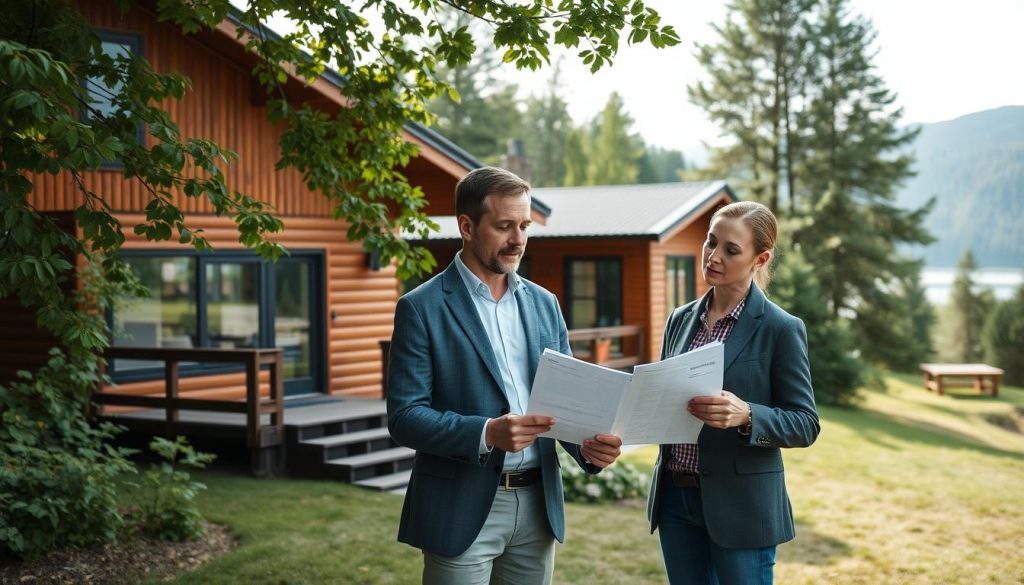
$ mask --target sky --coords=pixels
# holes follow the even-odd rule
[[[897,93],[897,104],[903,107],[905,123],[926,123],[950,120],[965,114],[1006,105],[1024,105],[1024,36],[1019,29],[1024,21],[1024,0],[851,0],[852,10],[871,19],[878,34],[875,63],[888,88]],[[710,22],[724,22],[726,2],[719,0],[647,0],[647,4],[658,11],[664,24],[673,24],[683,42],[669,49],[653,49],[649,45],[621,47],[613,66],[592,75],[573,53],[566,53],[559,79],[572,116],[577,123],[593,118],[603,107],[610,91],[618,91],[635,122],[634,128],[648,144],[687,151],[698,149],[702,143],[713,145],[722,142],[714,125],[686,98],[686,86],[700,80],[703,74],[693,55],[695,44],[717,41]],[[549,67],[536,72],[519,72],[508,68],[507,78],[519,84],[523,93],[543,91],[553,70]]]

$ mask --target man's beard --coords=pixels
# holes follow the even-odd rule
[[[474,250],[474,254],[482,266],[488,270],[496,274],[507,274],[515,272],[518,268],[522,257],[520,248],[514,246],[501,249],[495,257],[484,259],[479,253]],[[503,265],[500,261],[501,254],[502,255],[519,251],[519,255],[516,260],[511,266]]]

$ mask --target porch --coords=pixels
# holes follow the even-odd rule
[[[93,393],[94,416],[126,427],[133,436],[143,437],[184,435],[202,450],[203,444],[248,450],[250,472],[255,476],[278,475],[341,480],[375,490],[403,491],[411,473],[414,451],[396,444],[388,433],[385,401],[380,399],[319,394],[283,399],[282,349],[185,349],[116,347],[108,349],[107,359],[162,361],[165,373],[163,395],[138,395],[110,390]],[[609,367],[626,368],[641,362],[637,349],[643,346],[641,327],[614,327],[570,331],[570,340],[587,348],[577,356]],[[180,364],[205,362],[236,363],[245,371],[245,399],[196,398],[180,394]],[[386,366],[390,342],[382,340],[383,394],[387,388]]]

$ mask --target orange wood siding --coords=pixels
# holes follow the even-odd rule
[[[133,2],[125,13],[112,2],[79,1],[77,7],[97,29],[140,36],[143,55],[158,72],[176,71],[190,78],[192,86],[183,99],[161,103],[180,127],[183,137],[203,137],[238,153],[239,159],[224,169],[228,187],[274,205],[286,228],[276,239],[290,248],[323,249],[326,257],[325,291],[326,385],[329,393],[380,397],[381,367],[379,340],[390,338],[398,286],[393,266],[373,273],[364,267],[365,257],[360,244],[345,241],[345,224],[332,220],[333,205],[321,195],[308,190],[295,170],[274,171],[282,129],[270,123],[250,74],[254,60],[226,31],[232,28],[186,36],[170,24],[156,22],[154,11]],[[176,242],[148,242],[134,235],[132,227],[144,220],[140,212],[150,200],[147,192],[137,180],[125,180],[118,169],[82,173],[85,185],[103,197],[122,220],[127,241],[124,249],[181,249]],[[462,169],[434,148],[424,145],[422,154],[403,171],[414,186],[419,186],[430,200],[450,201]],[[215,217],[209,204],[177,194],[175,201],[186,214],[186,225],[193,229],[202,228],[215,249],[241,250],[233,221]],[[35,176],[31,203],[41,210],[72,210],[83,202],[67,173]],[[182,393],[215,398],[242,397],[244,377],[240,374],[182,378]],[[307,102],[329,111],[340,103],[317,91],[338,91],[319,82],[312,89],[292,79],[285,85],[290,101]],[[163,392],[163,380],[125,385],[119,392]]]
[[[562,240],[535,239],[528,242],[527,255],[530,260],[530,279],[557,295],[565,315],[567,300],[565,294],[565,258],[601,258],[608,257],[621,258],[623,275],[623,324],[640,326],[646,329],[650,329],[648,303],[650,285],[648,277],[648,241],[639,239],[566,239]]]
[[[157,72],[178,72],[189,78],[192,86],[181,100],[169,100],[160,104],[179,126],[183,138],[205,138],[238,154],[238,159],[224,168],[228,187],[274,205],[279,216],[330,217],[333,207],[325,197],[307,190],[299,173],[291,168],[276,173],[273,168],[279,158],[278,142],[283,129],[269,122],[261,88],[256,88],[251,73],[254,58],[224,32],[207,32],[185,36],[172,24],[155,22],[155,13],[133,2],[127,12],[122,12],[114,2],[93,2],[79,1],[76,6],[96,29],[140,36],[143,55]],[[422,155],[412,161],[404,171],[412,184],[421,187],[429,199],[451,200],[455,183],[466,171],[429,146],[423,146]],[[142,210],[149,201],[148,193],[138,180],[124,180],[118,168],[84,173],[83,180],[88,188],[103,196],[115,211],[129,212]],[[66,173],[55,176],[43,175],[33,177],[35,187],[31,202],[43,211],[73,209],[82,204],[82,198]],[[312,104],[330,111],[338,106],[322,94],[291,79],[285,88],[291,102]],[[212,207],[204,200],[191,199],[178,192],[175,201],[185,213],[212,213]],[[339,91],[332,87],[323,91]]]
[[[660,297],[653,297],[655,283],[652,279],[650,270],[654,264],[649,258],[653,244],[649,239],[596,239],[533,239],[528,242],[526,256],[530,261],[529,279],[555,294],[565,316],[567,300],[565,293],[565,258],[618,258],[622,259],[623,281],[623,324],[641,326],[645,329],[644,340],[645,351],[641,352],[641,361],[657,359],[664,319],[654,322],[659,344],[654,346],[650,341],[652,330],[652,298],[664,299],[664,283],[660,289]],[[438,261],[438,270],[443,270],[452,260],[455,254],[461,247],[461,243],[435,242],[430,247]],[[661,278],[664,274],[664,258],[662,258]]]
[[[334,220],[322,218],[285,218],[285,233],[277,240],[286,246],[296,249],[323,249],[326,257],[326,321],[324,325],[326,333],[327,389],[331,394],[379,397],[381,393],[381,356],[379,341],[390,338],[393,327],[393,314],[398,292],[394,266],[386,266],[375,272],[365,267],[365,255],[360,244],[346,241],[345,226]],[[244,377],[241,373],[224,375],[182,378],[182,394],[192,393],[197,397],[222,398],[241,398],[244,393]],[[237,241],[237,234],[231,219],[208,216],[196,216],[196,227],[202,227],[217,250],[238,250],[243,248]],[[171,250],[182,249],[181,245],[169,242],[156,244],[130,233],[124,247],[128,250],[158,249]],[[163,380],[122,385],[118,391],[134,393],[163,392]],[[126,224],[138,223],[143,216],[126,214],[118,217]],[[260,378],[265,384],[266,372]]]
[[[154,14],[136,4],[124,13],[112,2],[79,2],[79,8],[96,29],[140,36],[143,55],[157,72],[176,71],[191,79],[192,87],[181,100],[169,100],[160,104],[179,125],[183,138],[207,138],[239,155],[238,160],[224,168],[227,183],[230,188],[273,204],[281,216],[328,216],[332,210],[329,201],[307,191],[298,172],[290,169],[274,173],[274,165],[279,158],[277,145],[282,129],[269,123],[265,106],[253,105],[253,83],[248,65],[228,59],[222,50],[211,47],[209,41],[214,34],[184,36],[173,25],[155,22]],[[86,186],[104,197],[115,211],[136,211],[144,208],[149,199],[148,193],[138,180],[124,180],[118,168],[84,173],[83,179]],[[43,210],[72,210],[83,202],[67,174],[35,177],[36,187],[32,203]],[[212,207],[205,201],[188,198],[179,193],[175,201],[185,213],[212,213]],[[312,98],[312,92],[308,91],[296,98]],[[245,57],[239,46],[237,58]]]
[[[662,242],[652,242],[650,257],[651,290],[650,321],[652,325],[649,341],[649,350],[653,359],[659,359],[664,329],[669,313],[666,306],[666,282],[665,278],[666,258],[672,256],[693,256],[695,261],[695,292],[697,299],[707,292],[708,288],[701,275],[701,250],[714,210],[727,201],[729,200],[717,200],[712,204],[705,207],[706,211],[678,232]]]
[[[649,349],[653,360],[660,357],[664,326],[669,314],[666,305],[666,258],[670,256],[693,256],[695,261],[695,291],[698,298],[708,290],[701,276],[700,256],[702,244],[706,235],[710,214],[709,212],[664,243],[651,243],[651,294],[650,319],[652,326],[649,338]]]

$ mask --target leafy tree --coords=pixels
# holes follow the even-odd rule
[[[190,81],[176,72],[156,73],[141,55],[106,55],[95,33],[66,0],[25,0],[6,7],[0,25],[0,185],[0,297],[17,296],[64,349],[37,377],[29,373],[2,390],[3,442],[3,549],[18,552],[89,541],[63,531],[78,524],[105,539],[112,538],[119,519],[111,483],[124,459],[99,443],[113,431],[104,428],[91,433],[84,417],[89,394],[98,381],[98,354],[110,343],[102,314],[117,295],[143,293],[117,254],[125,236],[103,195],[88,189],[82,175],[113,159],[121,160],[123,177],[141,182],[148,194],[145,221],[130,228],[151,241],[175,240],[200,250],[210,248],[201,231],[190,229],[176,197],[204,200],[236,222],[241,243],[272,259],[286,252],[271,239],[283,226],[264,202],[230,189],[222,169],[238,156],[201,137],[184,138],[165,107],[186,93]],[[290,0],[251,0],[237,16],[247,50],[261,57],[253,75],[266,93],[269,118],[283,127],[278,166],[299,170],[307,187],[329,199],[348,228],[347,236],[381,252],[382,261],[396,259],[400,276],[426,271],[435,263],[425,250],[408,245],[402,234],[426,235],[432,225],[422,212],[424,195],[396,169],[408,163],[417,149],[402,138],[404,123],[434,121],[425,104],[452,87],[436,75],[437,66],[459,67],[472,61],[476,47],[466,28],[449,29],[440,14],[458,9],[490,24],[504,62],[533,69],[547,61],[551,44],[584,48],[578,54],[594,71],[611,61],[626,30],[629,41],[663,47],[679,43],[678,35],[641,1],[499,3],[471,0],[455,5],[435,0],[417,0],[407,5],[371,0],[358,6]],[[70,234],[32,205],[33,173],[68,176],[83,202],[74,212],[78,236]],[[229,0],[164,0],[141,9],[187,33],[217,27],[232,9]],[[332,116],[309,105],[286,101],[282,87],[289,75],[315,81],[329,65],[343,75],[346,106]],[[297,23],[284,37],[267,33],[261,22],[275,13]],[[112,88],[109,107],[97,107],[81,80],[97,89]],[[36,499],[29,507],[15,506],[24,492]],[[75,259],[82,258],[90,274],[77,274]],[[6,491],[10,481],[19,482],[23,492]],[[123,10],[140,10],[132,2],[119,2]],[[68,295],[73,280],[87,285]],[[144,144],[137,139],[140,126],[148,136]],[[19,514],[12,529],[7,513]],[[60,472],[67,481],[51,481]]]
[[[1010,299],[998,303],[989,313],[982,331],[982,337],[984,348],[985,362],[1004,369],[1005,383],[1024,386],[1024,315],[1024,285],[1022,285]]]
[[[592,185],[614,185],[635,183],[639,174],[639,165],[644,152],[644,145],[639,136],[631,131],[633,120],[625,111],[623,99],[614,91],[609,97],[602,112],[594,122],[594,129],[586,148],[587,158],[587,173],[585,184]]]
[[[455,67],[439,66],[438,76],[456,90],[436,97],[429,102],[428,109],[437,116],[436,127],[443,135],[482,160],[494,164],[505,151],[507,140],[517,136],[522,131],[523,119],[516,96],[518,89],[515,85],[504,81],[497,74],[502,65],[501,55],[494,49],[492,41],[483,42],[479,56],[463,66]],[[480,23],[469,14],[460,12],[453,15],[446,24],[449,28],[457,30],[466,29],[477,39],[482,35]]]

